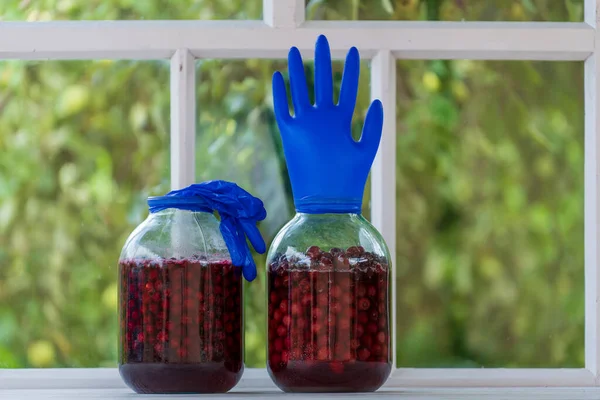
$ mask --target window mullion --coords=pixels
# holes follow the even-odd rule
[[[382,102],[384,111],[384,121],[381,142],[371,172],[371,220],[374,225],[382,234],[390,250],[392,300],[391,305],[391,325],[393,330],[392,347],[393,361],[396,366],[396,291],[396,266],[395,262],[396,254],[396,108],[396,78],[395,59],[389,50],[381,50],[373,59],[371,65],[371,99],[378,99]]]
[[[195,144],[196,122],[196,103],[195,88],[196,84],[195,65],[195,57],[186,49],[178,49],[171,59],[171,130],[170,134],[171,142],[171,189],[179,189],[192,184],[195,180]]]
[[[598,270],[600,263],[599,223],[598,218],[600,205],[598,195],[600,172],[600,165],[598,161],[598,152],[600,129],[600,81],[598,77],[600,73],[600,62],[597,44],[600,37],[597,29],[598,23],[597,12],[599,8],[600,0],[585,0],[585,22],[595,29],[595,50],[585,63],[585,143],[584,147],[585,155],[584,167],[585,185],[584,210],[585,236],[585,361],[586,368],[593,373],[596,378],[596,385],[600,383],[600,325],[600,309],[599,300],[600,274]]]
[[[263,0],[263,19],[266,24],[272,27],[281,28],[291,28],[299,26],[304,22],[305,14],[304,0]]]

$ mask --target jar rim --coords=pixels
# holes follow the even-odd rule
[[[206,212],[211,213],[214,211],[208,205],[204,199],[196,196],[186,197],[164,196],[155,196],[147,198],[147,202],[151,213],[155,213],[167,209],[177,209],[191,211]]]

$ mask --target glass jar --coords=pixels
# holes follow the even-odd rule
[[[277,234],[268,253],[268,371],[277,386],[288,392],[312,392],[375,391],[385,382],[391,372],[392,360],[390,337],[389,252],[381,234],[360,214],[348,213],[307,214],[299,213]]]
[[[119,372],[128,386],[139,393],[207,393],[226,392],[237,384],[243,372],[243,350],[242,281],[240,268],[233,268],[229,252],[219,229],[219,222],[210,209],[196,211],[174,208],[167,208],[153,213],[128,237],[119,260],[120,294],[119,299],[120,323]]]

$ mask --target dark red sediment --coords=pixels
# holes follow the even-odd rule
[[[282,390],[293,392],[365,392],[377,390],[388,377],[391,371],[391,349],[389,324],[388,273],[388,260],[365,251],[361,246],[351,247],[345,250],[334,248],[326,252],[313,245],[305,253],[306,257],[279,255],[269,266],[268,277],[269,349],[268,369],[274,381]]]
[[[207,263],[197,260],[186,260],[171,259],[158,261],[146,260],[124,260],[119,264],[120,282],[120,373],[127,384],[138,393],[212,393],[225,392],[234,387],[241,377],[243,371],[241,277],[239,269],[232,266],[229,261]]]

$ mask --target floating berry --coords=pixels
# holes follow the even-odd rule
[[[274,342],[274,347],[275,351],[281,352],[283,349],[283,340],[280,338],[276,338]]]
[[[368,287],[367,292],[368,296],[373,298],[374,297],[377,295],[377,288],[374,286],[372,285]]]
[[[288,315],[287,315],[282,318],[282,322],[285,327],[289,327],[291,323],[291,317]]]
[[[358,300],[358,305],[359,309],[365,311],[369,309],[371,304],[368,298],[363,297]]]
[[[357,353],[358,359],[362,361],[367,361],[370,356],[371,353],[370,352],[367,348],[361,348]]]
[[[282,300],[279,307],[280,309],[283,313],[287,313],[288,311],[288,301],[284,299],[285,300]]]
[[[360,311],[357,318],[359,323],[364,325],[365,324],[369,321],[369,317],[367,313],[364,311]]]
[[[275,321],[280,321],[283,317],[283,313],[278,309],[276,309],[273,314],[273,317]]]
[[[318,258],[319,255],[320,257],[321,252],[320,248],[317,246],[312,246],[307,249],[306,254],[308,256],[312,259],[314,259]]]
[[[362,253],[357,246],[352,246],[347,249],[346,253],[348,257],[359,257],[361,254]]]
[[[281,337],[286,336],[287,332],[287,330],[285,326],[281,325],[277,328],[277,335]]]

